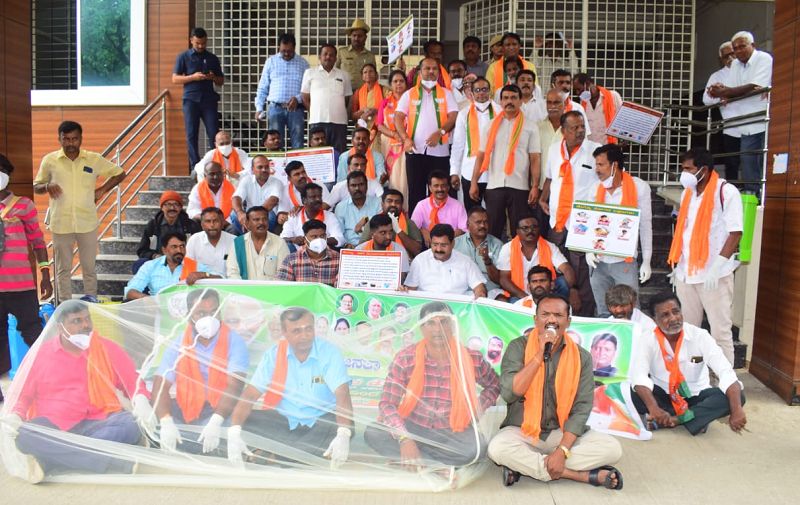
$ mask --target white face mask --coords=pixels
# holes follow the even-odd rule
[[[437,82],[436,80],[431,81],[427,80],[422,80],[421,82],[423,87],[427,88],[428,89],[432,89],[436,86]]]
[[[219,151],[220,151],[223,156],[229,156],[232,152],[233,148],[232,144],[228,144],[226,145],[218,146]]]
[[[615,172],[616,169],[612,167],[612,171],[609,177],[602,181],[601,182],[602,186],[606,189],[611,189],[613,185],[614,178]]]
[[[89,334],[75,333],[77,334],[70,334],[67,330],[62,323],[62,329],[66,332],[68,341],[77,347],[82,350],[86,350],[89,346],[91,341],[91,335]]]
[[[452,79],[451,80],[451,87],[454,89],[458,89],[459,91],[462,87],[463,79],[461,78],[454,78]]]
[[[0,172],[0,191],[5,190],[9,182],[9,175],[4,172]]]
[[[591,93],[587,90],[584,90],[584,91],[580,93],[579,97],[581,101],[586,101],[586,102],[590,101],[591,97]]]
[[[680,183],[684,188],[689,189],[695,189],[700,181],[706,176],[704,175],[698,179],[696,175],[686,171],[683,171],[680,176]]]
[[[209,339],[215,336],[219,330],[221,324],[219,320],[212,316],[205,316],[194,322],[195,329],[200,336],[204,338]]]
[[[318,254],[320,254],[327,249],[327,243],[326,239],[322,238],[317,238],[310,241],[306,240],[308,242],[308,246],[310,250]]]

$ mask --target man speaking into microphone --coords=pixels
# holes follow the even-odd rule
[[[566,335],[572,317],[569,301],[557,295],[545,295],[537,304],[534,330],[510,342],[501,364],[501,395],[507,403],[507,414],[498,433],[488,445],[488,455],[497,464],[503,467],[503,483],[507,486],[513,485],[523,474],[541,481],[568,479],[616,490],[622,489],[623,479],[621,472],[612,466],[620,459],[622,452],[619,442],[613,437],[590,430],[586,425],[593,406],[594,383],[591,354]]]

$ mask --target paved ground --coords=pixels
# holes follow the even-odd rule
[[[288,491],[80,485],[68,484],[43,484],[35,486],[11,477],[0,467],[0,502],[4,505],[51,503],[62,505],[117,505],[157,503],[176,505],[279,503],[283,505],[331,505],[335,504],[372,505],[376,503],[383,505],[473,505],[491,503],[508,505],[592,503],[682,505],[697,503],[712,504],[800,504],[800,490],[791,486],[798,483],[798,463],[800,459],[800,408],[787,406],[765,387],[746,373],[741,375],[747,396],[748,432],[740,436],[730,431],[726,424],[714,422],[707,434],[692,438],[683,429],[658,431],[650,442],[622,441],[625,453],[618,466],[624,474],[624,488],[620,493],[570,482],[559,482],[546,485],[525,478],[508,490],[501,485],[499,469],[493,467],[471,485],[455,492],[433,493]]]

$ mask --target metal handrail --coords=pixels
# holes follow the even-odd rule
[[[763,88],[758,88],[751,92],[735,98],[726,99],[725,103],[719,102],[707,105],[697,106],[693,105],[673,104],[668,104],[667,109],[696,112],[700,112],[720,107],[724,105],[755,96],[771,92],[772,87],[761,87]]]
[[[96,204],[98,211],[109,202],[113,193],[114,199],[105,209],[99,219],[101,223],[114,211],[115,215],[102,229],[97,235],[99,240],[105,236],[113,225],[116,229],[114,235],[118,238],[122,237],[121,228],[122,214],[130,205],[149,179],[160,166],[162,175],[166,175],[166,100],[169,95],[169,89],[164,89],[151,101],[143,109],[115,138],[101,153],[104,158],[113,153],[113,160],[116,165],[122,167],[126,175],[125,181],[104,195]],[[79,263],[72,266],[70,275],[74,274],[79,267]],[[123,204],[123,194],[131,194]],[[49,262],[52,266],[55,261],[54,254]],[[74,248],[72,252],[73,260],[78,248]],[[51,268],[51,275],[55,280],[55,270]],[[52,240],[46,247],[53,248]],[[144,178],[134,187],[144,174]],[[54,282],[55,289],[59,283]]]

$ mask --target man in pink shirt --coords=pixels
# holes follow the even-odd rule
[[[135,462],[115,455],[106,446],[94,447],[89,444],[74,443],[57,432],[62,431],[86,437],[125,444],[138,444],[142,436],[137,420],[145,424],[153,421],[153,415],[143,383],[137,383],[138,375],[133,361],[119,345],[95,333],[87,305],[79,301],[69,300],[62,303],[55,314],[56,334],[36,347],[20,369],[21,385],[16,379],[8,398],[14,402],[10,415],[3,419],[3,431],[16,440],[17,449],[28,456],[28,481],[38,483],[47,475],[66,472],[127,474],[134,472]],[[124,410],[118,399],[120,393],[133,401],[133,412]]]
[[[450,180],[447,172],[436,169],[428,176],[428,186],[429,196],[418,202],[413,211],[411,218],[421,231],[426,246],[430,246],[430,229],[437,224],[449,224],[455,231],[455,237],[464,234],[467,229],[467,216],[465,208],[455,199],[449,196],[450,186]]]

